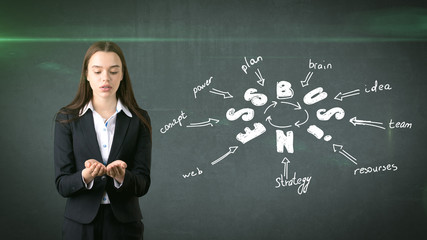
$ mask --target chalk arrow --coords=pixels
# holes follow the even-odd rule
[[[300,110],[302,109],[300,104],[298,101],[296,104],[289,102],[281,101],[281,103],[282,103],[294,106],[295,107],[294,110]],[[271,107],[275,108],[277,106],[278,102],[274,101],[272,101],[272,104],[271,104],[265,109],[264,114],[266,114],[267,110]]]
[[[219,121],[219,120],[211,118],[209,118],[209,120],[204,122],[196,123],[189,123],[191,124],[185,127],[200,127],[211,126],[212,128],[213,124],[214,123],[218,123]]]
[[[301,106],[298,101],[296,104],[288,102],[282,101],[280,102],[282,103],[294,106],[295,107],[294,110],[301,110]]]
[[[304,110],[306,114],[306,120],[304,122],[300,123],[299,119],[294,125],[299,128],[300,128],[300,126],[306,123],[309,119],[309,115],[307,111],[307,110],[304,109]]]
[[[219,162],[225,158],[229,155],[234,153],[237,150],[238,146],[231,146],[233,147],[229,147],[229,151],[225,154],[223,155],[219,158],[212,162],[211,161],[211,165],[214,165]]]
[[[309,82],[313,74],[313,72],[308,72],[304,81],[300,81],[303,88],[304,87],[305,87],[309,85]]]
[[[287,180],[288,178],[288,164],[291,162],[285,157],[282,161],[281,163],[284,164],[284,177],[285,175]]]
[[[360,89],[357,89],[349,92],[343,93],[339,92],[338,95],[333,99],[341,101],[345,98],[358,95],[360,94]]]
[[[368,121],[364,120],[358,120],[356,119],[358,118],[354,117],[349,120],[350,124],[351,122],[354,126],[361,125],[362,125],[374,127],[382,129],[385,129],[385,127],[379,125],[383,125],[383,123],[379,122]]]
[[[218,90],[214,88],[212,88],[212,91],[211,89],[210,93],[218,95],[221,95],[225,98],[223,99],[232,98],[234,97],[228,92],[223,92],[225,91]]]
[[[272,119],[271,116],[269,116],[266,118],[267,119],[265,120],[269,122],[271,126],[278,128],[287,128],[292,127],[292,125],[282,126],[276,125],[271,122]]]
[[[260,71],[259,70],[258,68],[256,73],[255,71],[255,73],[259,79],[257,82],[259,85],[264,86],[265,79],[263,78]]]
[[[267,107],[264,112],[264,115],[270,107],[271,107],[275,108],[277,104],[277,102],[276,101],[272,101],[272,104]]]
[[[343,147],[342,145],[334,144],[333,143],[333,148],[334,152],[338,152],[339,153],[345,157],[349,160],[353,162],[353,163],[357,165],[357,159],[352,156],[344,150],[343,151]]]

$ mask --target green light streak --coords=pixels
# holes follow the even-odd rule
[[[427,10],[419,8],[405,8],[401,9],[385,9],[377,11],[372,11],[367,14],[359,16],[358,17],[364,21],[363,25],[366,31],[379,34],[390,36],[402,36],[421,37],[425,37],[427,33]]]
[[[37,67],[43,70],[67,74],[71,74],[75,73],[74,71],[66,66],[53,62],[43,62],[39,64],[38,63]]]
[[[45,38],[39,37],[35,38],[17,37],[4,37],[0,39],[0,43],[44,43],[67,42],[91,42],[102,41],[125,42],[133,42],[137,43],[146,42],[213,42],[217,41],[234,42],[296,42],[319,43],[359,43],[382,42],[427,42],[427,38],[410,38],[388,37],[389,38],[381,37],[319,37],[279,38],[58,38]]]
[[[126,42],[173,42],[192,41],[196,41],[196,39],[184,38],[34,38],[14,37],[9,38],[0,38],[0,42],[26,43],[34,43],[41,42],[39,43],[58,42],[88,42],[103,41]]]

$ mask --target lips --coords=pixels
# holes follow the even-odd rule
[[[99,88],[103,91],[108,91],[113,88],[109,85],[103,85]]]

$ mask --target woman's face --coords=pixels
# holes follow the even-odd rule
[[[119,57],[116,53],[112,52],[107,52],[99,51],[93,54],[89,60],[86,77],[90,84],[93,94],[93,98],[102,98],[106,99],[109,98],[116,97],[116,93],[121,81],[123,78],[123,74],[122,63]]]

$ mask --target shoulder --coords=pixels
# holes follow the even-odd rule
[[[60,123],[64,123],[62,124],[69,123],[77,119],[78,117],[78,115],[72,111],[66,108],[62,108],[56,113],[55,118],[55,122]]]
[[[131,121],[138,121],[140,127],[141,125],[142,129],[148,130],[150,133],[151,135],[151,120],[149,115],[147,111],[143,109],[139,108],[138,107],[136,111],[132,111],[133,116],[134,115],[132,118],[133,120]]]
[[[62,111],[62,109],[58,111],[55,116],[55,121],[58,122],[67,121],[71,118],[71,114],[68,114]]]
[[[143,109],[139,108],[135,111],[137,112],[133,112],[131,113],[137,116],[135,117],[140,119],[141,120],[144,120],[140,117],[145,118],[143,119],[149,122],[150,122],[150,117],[147,111]]]
[[[150,117],[147,111],[143,109],[140,109],[140,112],[143,117],[147,119],[146,120],[150,122]]]

